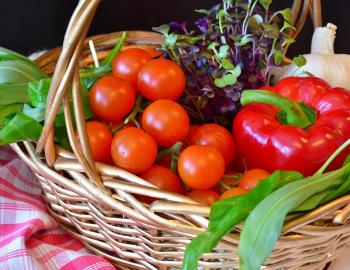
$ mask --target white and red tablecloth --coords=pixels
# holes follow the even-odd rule
[[[0,147],[0,270],[54,270],[58,269],[65,270],[114,270],[115,268],[109,262],[102,258],[92,254],[77,240],[66,234],[57,224],[53,218],[49,216],[41,197],[41,191],[39,187],[36,183],[35,177],[28,167],[16,155],[9,147]]]
[[[53,218],[49,216],[41,197],[41,191],[36,182],[35,177],[28,167],[18,157],[9,147],[0,147],[0,270],[54,270],[58,269],[63,270],[115,270],[116,268],[103,258],[92,254],[77,240],[66,234],[57,224]],[[350,250],[346,250],[342,256],[332,265],[332,270],[350,270]]]

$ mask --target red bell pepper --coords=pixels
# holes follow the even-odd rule
[[[241,103],[243,107],[236,117],[233,124],[233,134],[238,144],[238,153],[249,169],[258,168],[272,172],[276,170],[296,170],[307,176],[316,172],[333,153],[340,146],[350,137],[350,92],[342,88],[331,88],[327,83],[320,79],[312,77],[303,78],[291,77],[282,80],[273,87],[268,87],[264,90],[247,90],[242,93]],[[343,161],[350,152],[350,148],[346,148],[338,158],[331,164],[330,169],[334,169],[341,166]]]

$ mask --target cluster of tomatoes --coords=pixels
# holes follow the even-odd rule
[[[176,63],[163,58],[153,58],[149,52],[140,48],[131,48],[123,51],[113,61],[113,74],[102,78],[97,81],[90,92],[90,104],[97,120],[87,122],[87,132],[94,161],[105,163],[112,163],[118,167],[137,175],[162,189],[172,192],[186,194],[198,202],[209,205],[221,197],[225,198],[243,194],[254,187],[258,180],[266,178],[267,172],[259,170],[248,171],[238,182],[238,174],[228,175],[228,171],[234,159],[236,146],[232,135],[228,130],[218,124],[191,125],[190,118],[184,108],[176,101],[184,92],[186,81],[184,73]]]

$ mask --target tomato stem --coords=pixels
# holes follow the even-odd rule
[[[302,128],[306,128],[313,124],[313,122],[308,115],[305,109],[306,105],[304,104],[302,105],[285,97],[274,92],[263,90],[246,90],[242,92],[241,100],[241,104],[244,106],[255,102],[269,104],[273,105],[279,108],[284,115],[283,120],[284,124],[297,126]],[[307,107],[307,110],[312,110],[311,108]]]
[[[139,129],[140,127],[140,125],[136,119],[137,114],[141,112],[142,110],[142,103],[143,99],[142,95],[138,95],[137,99],[136,100],[135,105],[133,110],[125,120],[124,123],[125,125],[131,122],[135,123],[135,124]]]
[[[218,184],[221,185],[219,186],[226,190],[232,189],[231,188],[231,187],[223,182],[219,182]]]
[[[171,147],[163,150],[159,152],[158,156],[157,157],[157,161],[159,161],[163,158],[166,157],[170,157],[173,161],[173,158],[176,162],[178,158],[177,157],[179,154],[183,144],[182,142],[177,142]]]

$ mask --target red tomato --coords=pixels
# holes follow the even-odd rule
[[[113,160],[116,166],[126,170],[132,173],[138,174],[146,171],[151,168],[156,159],[157,155],[157,145],[153,138],[149,135],[140,129],[132,127],[126,128],[116,133],[112,143],[111,152]]]
[[[138,81],[138,88],[142,95],[151,101],[155,101],[160,99],[164,99],[177,100],[182,94],[185,88],[186,83],[186,79],[184,74],[180,67],[176,63],[166,59],[161,58],[150,61],[146,64],[141,70],[139,74]]]
[[[207,190],[194,190],[187,195],[188,197],[201,204],[205,205],[210,206],[219,199],[219,195],[214,191],[210,189],[205,189]]]
[[[86,125],[87,130],[87,134],[89,141],[91,151],[94,161],[103,163],[107,163],[111,160],[111,155],[110,150],[113,138],[113,137],[108,128],[103,124],[99,122],[87,122]]]
[[[238,184],[238,186],[244,189],[249,191],[256,187],[256,186],[260,181],[265,179],[269,177],[270,175],[270,173],[266,171],[259,169],[253,169],[248,171],[243,175]]]
[[[233,197],[243,195],[247,193],[248,193],[248,191],[242,188],[238,187],[234,188],[233,188],[229,190],[228,190],[221,195],[220,199],[224,199]]]
[[[213,147],[210,146],[194,145],[185,149],[181,154],[178,161],[178,170],[181,178],[187,185],[193,189],[209,189],[215,186],[220,180],[224,174],[225,168],[225,162],[222,154]]]
[[[137,83],[138,75],[142,67],[148,62],[152,60],[152,56],[145,50],[140,48],[131,48],[123,51],[118,55],[116,57],[113,61],[112,65],[112,69],[113,75],[121,78],[131,83],[137,91]]]
[[[235,155],[236,148],[234,140],[232,136],[228,130],[221,126],[216,124],[205,124],[196,129],[191,138],[190,137],[190,142],[192,145],[196,144],[203,145],[207,145],[215,147],[223,156],[225,160],[225,164],[228,165],[231,163]]]
[[[169,169],[162,166],[155,165],[146,172],[139,176],[144,179],[163,190],[171,192],[178,193],[182,194],[184,191],[183,186],[182,188],[181,182],[177,175]]]
[[[135,102],[135,91],[130,83],[122,79],[112,76],[106,76],[96,82],[90,93],[90,103],[92,110],[99,119],[105,120],[109,122],[118,122],[128,114],[130,113],[134,106]]]
[[[169,100],[158,100],[153,103],[147,107],[143,114],[142,119],[142,126],[145,131],[153,137],[160,146],[166,147],[170,147],[175,143],[183,141],[186,137],[189,131],[190,123],[189,117],[186,111],[177,103],[173,101]]]

